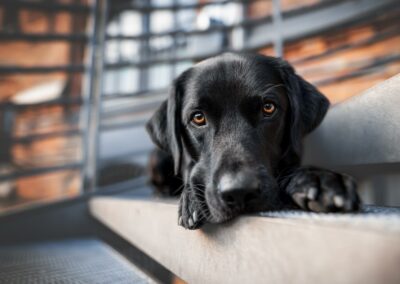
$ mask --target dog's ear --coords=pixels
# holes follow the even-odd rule
[[[301,138],[312,131],[321,123],[330,105],[328,99],[311,84],[295,73],[295,71],[291,65],[285,61],[281,60],[279,62],[279,68],[282,79],[285,84],[291,109],[290,128],[291,126],[291,138],[295,152],[300,153],[301,151]]]
[[[303,135],[310,133],[313,130],[321,123],[330,105],[328,99],[311,84],[295,73],[294,68],[288,63],[282,60],[280,69],[287,91],[291,105],[297,113],[301,131]]]
[[[181,102],[183,94],[182,82],[183,78],[181,77],[175,80],[170,90],[168,99],[164,101],[147,123],[146,128],[152,140],[158,147],[172,155],[174,162],[174,170],[175,174],[179,174],[182,161],[182,149],[181,126]]]

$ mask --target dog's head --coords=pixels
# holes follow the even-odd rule
[[[160,107],[148,123],[147,129],[152,139],[158,146],[173,156],[175,173],[182,175],[185,185],[203,205],[204,214],[210,222],[223,222],[243,212],[278,209],[281,205],[281,190],[279,184],[280,180],[287,170],[299,164],[301,153],[301,139],[321,122],[329,105],[328,100],[314,87],[296,74],[289,64],[280,59],[258,55],[228,53],[201,62],[183,73],[175,81],[171,89],[169,97]]]

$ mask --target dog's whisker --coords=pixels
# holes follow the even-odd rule
[[[181,192],[180,209],[189,214],[196,220],[222,222],[248,211],[262,210],[266,207],[280,206],[281,191],[292,194],[287,188],[302,180],[296,178],[300,164],[300,151],[301,141],[305,134],[311,132],[322,120],[328,108],[329,104],[325,97],[308,82],[295,73],[294,69],[286,61],[269,57],[230,54],[227,59],[223,56],[211,59],[205,67],[201,64],[192,68],[199,72],[186,72],[173,83],[170,94],[150,120],[147,128],[151,137],[157,145],[162,145],[168,153],[161,154],[160,159],[165,158],[166,163],[160,163],[160,180],[173,173],[174,162],[179,158],[182,175],[176,177],[174,194]],[[202,123],[196,123],[196,115],[190,114],[202,96],[202,92],[209,94],[207,104],[220,111],[213,118],[210,110],[203,106],[198,110]],[[165,119],[171,112],[171,106],[176,107],[174,115],[178,114],[180,118],[192,116],[192,127],[176,127],[184,121]],[[184,94],[176,91],[186,86],[197,86]],[[222,192],[208,184],[221,183]],[[305,98],[299,90],[305,91],[310,94]],[[224,72],[220,72],[220,63],[224,64]],[[310,172],[310,180],[314,178],[314,173]],[[158,170],[156,162],[153,169]]]
[[[176,189],[172,191],[172,194],[175,195],[183,189],[185,185],[183,184]]]

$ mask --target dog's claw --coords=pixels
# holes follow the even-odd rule
[[[200,228],[203,224],[204,220],[200,217],[201,215],[201,211],[199,211],[199,205],[193,199],[191,195],[190,197],[190,192],[186,192],[184,191],[180,199],[179,214],[178,224],[184,228],[192,230]]]
[[[335,195],[337,196],[334,196],[333,200],[336,207],[341,208],[344,206],[345,202],[344,198],[341,196]]]
[[[356,187],[356,183],[353,178],[346,175],[340,174],[327,170],[315,168],[301,168],[293,175],[289,184],[288,183],[287,191],[296,205],[304,210],[307,210],[315,212],[352,212],[358,210],[360,204],[360,200],[357,194]]]
[[[297,204],[302,208],[305,209],[307,207],[306,200],[307,200],[306,198],[306,194],[301,192],[297,192],[293,194],[292,197]]]
[[[308,199],[313,200],[315,200],[317,196],[318,191],[317,188],[313,187],[310,187],[308,190],[308,191],[307,195]]]
[[[192,217],[194,222],[197,222],[197,211],[194,211]]]
[[[309,210],[313,211],[314,212],[323,212],[325,211],[318,202],[314,201],[310,201],[309,203],[308,201],[308,206]]]
[[[188,223],[189,227],[192,228],[194,224],[194,222],[192,218],[189,218]]]

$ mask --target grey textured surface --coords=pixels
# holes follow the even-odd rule
[[[135,268],[126,260],[107,245],[100,241],[92,239],[85,239],[81,240],[67,240],[55,242],[48,242],[10,246],[0,246],[0,283],[4,284],[47,283],[109,283],[147,283],[152,282],[147,277]]]
[[[400,74],[399,74],[377,85],[363,93],[335,106],[330,109],[321,126],[306,139],[304,163],[328,167],[355,166],[362,165],[400,163],[400,112],[398,107],[400,104]]]
[[[90,208],[94,217],[183,279],[190,283],[239,283],[326,284],[351,284],[400,283],[400,215],[396,209],[367,208],[365,214],[315,214],[296,211],[266,213],[267,217],[253,216],[243,216],[227,223],[216,225],[208,225],[197,231],[186,230],[177,225],[177,204],[171,202],[136,200],[131,198],[97,197],[90,200]]]

